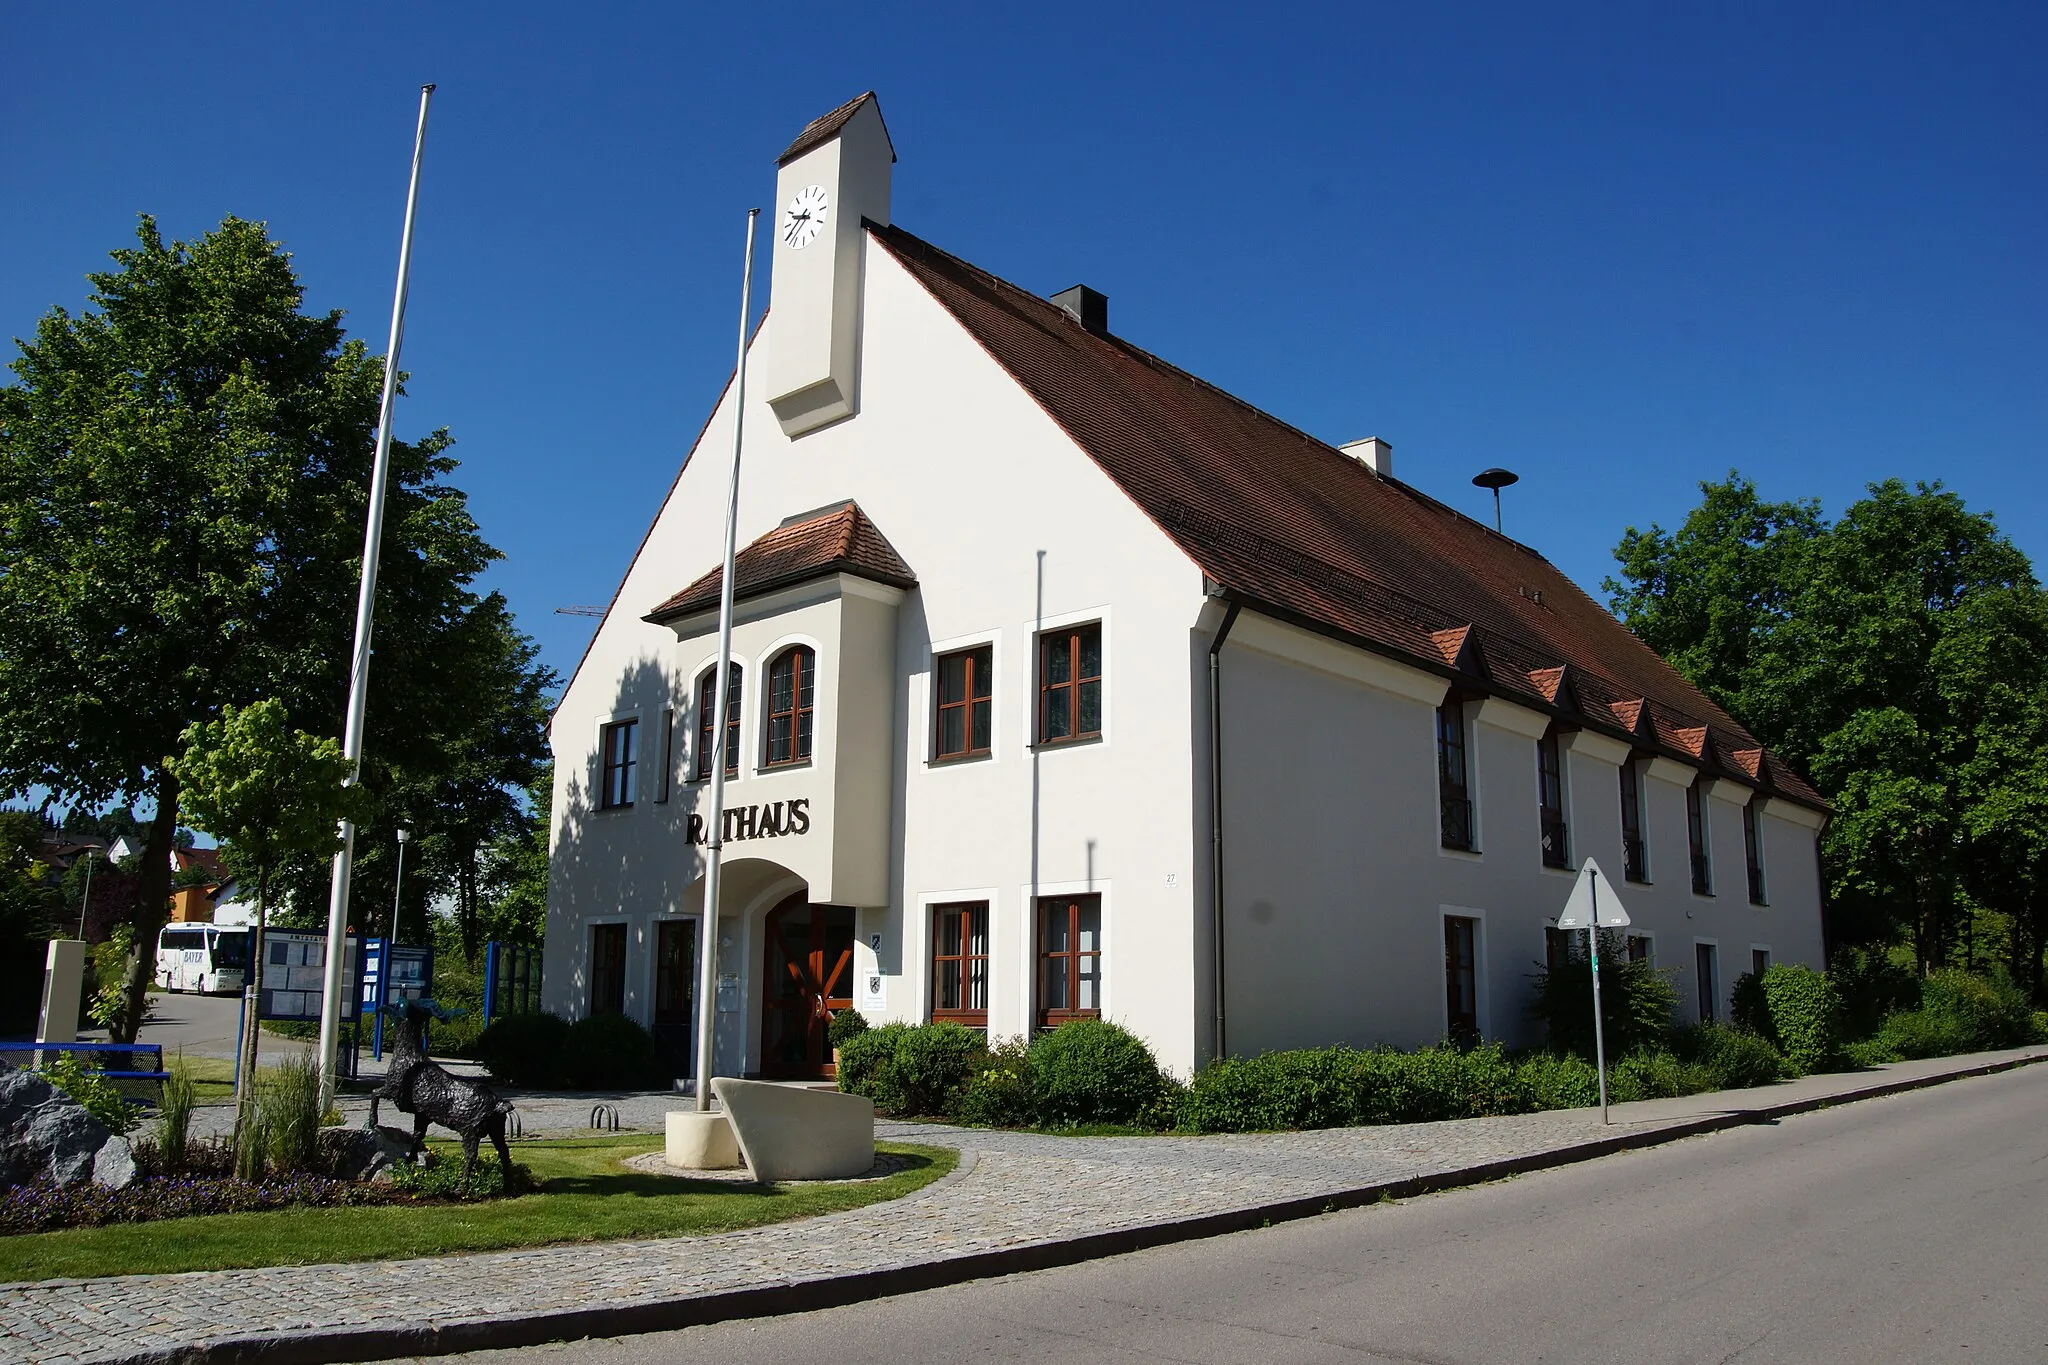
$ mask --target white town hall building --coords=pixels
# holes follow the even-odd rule
[[[1341,1042],[1414,1046],[1458,1034],[1536,1042],[1524,1006],[1578,866],[1595,857],[1634,916],[1629,950],[1675,970],[1688,1014],[1724,1015],[1733,979],[1765,960],[1823,965],[1817,839],[1826,811],[1813,790],[1538,554],[1401,483],[1384,441],[1328,446],[1114,336],[1103,297],[1082,287],[1045,299],[982,272],[890,222],[892,144],[871,94],[808,126],[779,160],[769,313],[748,347],[732,708],[723,727],[709,715],[734,394],[729,384],[636,554],[552,721],[555,767],[545,1006],[568,1017],[619,1010],[653,1027],[687,1075],[711,762],[727,764],[726,876],[718,925],[716,1070],[730,1075],[829,1075],[823,1019],[852,1005],[873,1021],[953,1019],[1003,1037],[1098,1013],[1134,1029],[1182,1076],[1212,1055]]]

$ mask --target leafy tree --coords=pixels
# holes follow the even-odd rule
[[[2027,559],[1986,516],[1938,485],[1877,482],[1831,526],[1809,504],[1761,504],[1748,484],[1733,474],[1726,485],[1703,485],[1704,502],[1678,537],[1630,532],[1616,551],[1627,584],[1608,584],[1621,618],[1797,767],[1806,769],[1836,809],[1824,841],[1834,937],[1843,943],[1906,937],[1923,972],[1969,947],[1980,904],[1998,904],[2011,916],[2014,971],[2039,989],[2048,819],[2042,811],[2044,714],[2048,712],[2048,603]],[[1719,592],[1741,599],[1718,616],[1706,600]],[[1770,593],[1755,590],[1765,572],[1783,575]]]
[[[41,860],[43,840],[48,831],[42,817],[32,812],[0,809],[0,1035],[29,1036],[39,1012],[46,955],[45,944],[63,918],[61,893],[49,867]]]
[[[1801,579],[1800,563],[1824,529],[1817,501],[1765,502],[1754,484],[1732,470],[1724,483],[1701,483],[1702,501],[1675,533],[1653,524],[1647,533],[1630,526],[1614,552],[1623,576],[1604,580],[1614,611],[1633,631],[1710,697],[1755,729],[1750,703],[1773,631],[1790,618]],[[1782,748],[1778,738],[1759,730],[1766,743]]]
[[[320,731],[340,731],[382,362],[344,335],[339,311],[309,316],[289,258],[259,224],[231,218],[195,242],[166,243],[145,216],[135,247],[113,253],[117,269],[91,275],[93,312],[51,311],[11,365],[18,382],[0,390],[0,788],[43,788],[74,805],[140,802],[148,821],[133,920],[137,942],[153,943],[165,912],[182,802],[179,782],[165,761],[187,726],[270,696]],[[453,731],[465,689],[446,685],[443,642],[478,605],[468,585],[496,554],[478,535],[461,493],[442,482],[454,468],[444,431],[415,444],[394,441],[368,741],[372,755],[408,755]],[[140,954],[116,1037],[131,1038],[140,1021],[151,968]]]
[[[254,1090],[263,953],[271,879],[276,868],[289,856],[331,854],[341,846],[336,825],[361,805],[356,790],[346,784],[352,769],[335,740],[316,737],[290,727],[285,706],[272,698],[242,708],[224,707],[218,720],[193,723],[183,732],[184,752],[166,763],[189,811],[220,840],[225,859],[241,875],[255,879],[257,914],[244,1007],[243,1048],[237,1126],[241,1130]]]

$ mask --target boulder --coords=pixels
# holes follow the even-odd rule
[[[376,1128],[331,1127],[321,1129],[318,1139],[322,1170],[336,1179],[364,1181],[388,1180],[388,1168],[407,1161],[411,1145],[410,1134],[382,1125]]]
[[[85,1108],[34,1070],[16,1069],[0,1075],[0,1184],[26,1184],[45,1179],[65,1186],[91,1179],[111,1188],[123,1188],[138,1175],[127,1140],[106,1130]]]

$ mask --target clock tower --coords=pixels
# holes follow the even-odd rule
[[[784,432],[792,438],[854,414],[858,407],[859,349],[864,219],[887,224],[894,152],[872,91],[811,122],[778,159],[770,310],[772,315],[766,374],[769,401]]]

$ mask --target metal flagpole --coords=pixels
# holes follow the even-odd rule
[[[422,85],[389,341],[384,372],[355,627],[353,658],[343,752],[350,765],[350,784],[360,775],[372,634],[374,600],[389,472],[392,426],[417,203],[430,101],[436,85]],[[346,818],[339,826],[341,848],[334,860],[324,970],[319,1046],[321,1103],[323,1111],[332,1101],[343,979],[342,974],[355,829]]]
[[[711,810],[708,818],[703,912],[700,920],[694,1094],[696,1113],[709,1112],[714,1039],[717,935],[723,840],[725,757],[731,660],[738,503],[745,405],[748,320],[758,207],[748,210],[737,359],[734,384],[734,422],[719,611],[720,646],[715,678],[712,716],[705,728],[711,735]]]
[[[1598,948],[1598,873],[1590,870],[1591,910],[1588,924],[1589,948],[1593,987],[1593,1005],[1596,1047],[1596,1063],[1603,1125],[1608,1124],[1608,1097],[1604,1066],[1604,1027],[1602,1014]]]

